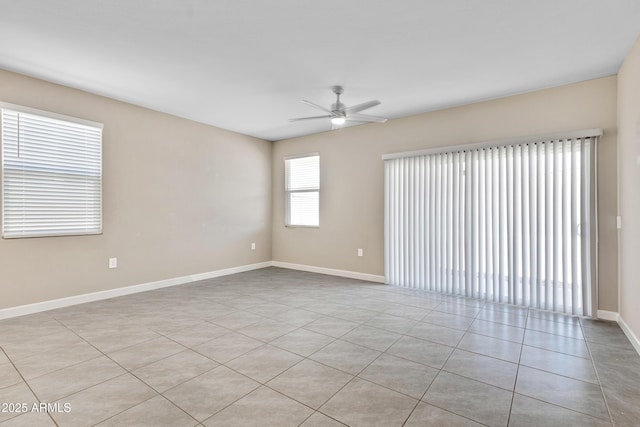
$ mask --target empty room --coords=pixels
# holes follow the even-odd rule
[[[363,1],[135,0],[0,0],[0,426],[617,426],[640,426],[640,2],[628,0]]]

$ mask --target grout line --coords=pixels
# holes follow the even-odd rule
[[[517,363],[516,371],[516,375],[515,375],[513,388],[507,421],[507,425],[509,425],[511,418],[516,391],[516,389],[518,382],[518,378],[521,365],[523,349],[524,349],[524,333],[523,336],[523,341],[520,346],[520,351]],[[527,314],[525,322],[525,331],[529,319],[529,315]]]
[[[612,413],[606,396],[604,390],[596,364],[590,347],[590,343],[586,339],[583,328],[582,322],[580,322],[580,328],[582,333],[585,338],[585,343],[597,380],[598,385],[605,404],[611,425],[615,426]]]
[[[81,336],[72,329],[68,327],[56,319],[60,324],[64,326],[84,341],[121,368],[126,372],[115,376],[72,393],[66,396],[65,398],[75,395],[81,392],[115,379],[129,374],[141,382],[156,394],[144,400],[117,413],[112,415],[105,419],[98,421],[99,424],[107,419],[112,418],[149,400],[161,394],[154,388],[136,375],[131,371],[113,359],[90,342]],[[197,422],[199,421],[187,413],[192,418]],[[179,406],[174,404],[177,407],[182,410]],[[143,343],[150,341],[143,341]],[[178,354],[176,353],[172,355]],[[187,412],[183,410],[183,412]]]
[[[23,375],[13,361],[2,347],[0,345],[0,350],[5,356],[8,361],[21,378],[23,383],[25,384],[35,398],[39,404],[43,402],[41,400],[31,386],[24,377]],[[51,413],[47,412],[47,414],[53,423],[58,427],[58,423],[52,417]],[[7,421],[18,417],[22,415],[17,415],[14,417],[9,418],[5,421]],[[21,383],[18,383],[7,387],[10,387]]]

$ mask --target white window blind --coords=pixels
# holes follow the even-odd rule
[[[385,163],[385,276],[388,284],[473,297],[579,315],[594,315],[596,277],[595,147],[597,137],[595,133],[562,139],[465,149],[406,157],[388,158]]]
[[[2,107],[2,234],[4,238],[56,236],[102,233],[102,125],[95,123],[16,106]]]
[[[308,155],[285,159],[285,180],[286,202],[286,226],[302,226],[315,227],[319,226],[320,159],[319,154],[310,154]]]

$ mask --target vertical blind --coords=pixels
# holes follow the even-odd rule
[[[388,284],[447,293],[579,315],[594,315],[596,276],[595,150],[599,129],[575,134],[579,136],[531,142],[480,146],[430,154],[403,156],[387,156],[385,160],[385,276]]]
[[[102,125],[24,108],[2,108],[2,232],[4,238],[56,236],[100,233],[102,228],[102,170],[101,153]]]
[[[315,227],[319,226],[319,202],[320,180],[320,159],[319,154],[315,153],[307,155],[285,159],[285,180],[286,202],[286,225],[291,226],[308,226]]]

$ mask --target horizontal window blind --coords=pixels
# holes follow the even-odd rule
[[[595,153],[596,136],[521,144],[506,145],[389,159],[385,161],[385,277],[388,284],[479,298],[579,315],[594,315],[596,274]]]
[[[36,112],[30,109],[2,108],[2,232],[4,238],[56,236],[102,233],[102,126],[43,112]]]
[[[285,179],[286,201],[286,226],[319,226],[319,203],[320,181],[320,170],[319,168],[320,156],[315,154],[305,156],[285,159]]]

